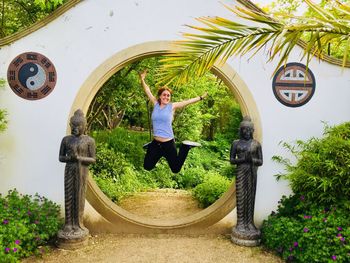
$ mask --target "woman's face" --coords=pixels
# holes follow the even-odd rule
[[[168,90],[164,90],[161,94],[160,96],[160,100],[161,104],[165,105],[169,103],[171,99],[171,94]]]

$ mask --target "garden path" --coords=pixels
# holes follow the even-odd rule
[[[141,235],[139,234],[126,234],[120,235],[104,234],[90,236],[89,245],[79,250],[70,251],[54,248],[47,254],[40,258],[30,258],[22,261],[25,263],[33,262],[86,263],[113,263],[117,262],[130,263],[163,263],[194,262],[202,263],[211,262],[222,263],[226,262],[235,263],[279,263],[284,262],[270,253],[263,251],[261,247],[252,248],[242,247],[232,244],[229,235],[208,234],[204,235],[190,235],[156,234]],[[142,193],[124,200],[120,205],[127,210],[136,214],[153,218],[173,218],[185,216],[196,212],[200,210],[197,204],[186,191],[170,190],[161,190],[152,192]]]

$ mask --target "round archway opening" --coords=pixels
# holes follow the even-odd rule
[[[93,179],[89,178],[87,194],[87,199],[94,209],[112,224],[114,223],[120,227],[121,222],[130,229],[134,229],[140,232],[140,229],[155,230],[159,231],[166,230],[168,231],[202,227],[207,227],[217,222],[233,210],[235,206],[235,188],[233,184],[223,196],[213,204],[207,208],[196,213],[179,218],[162,219],[162,220],[137,215],[120,207],[104,194]],[[116,54],[97,67],[80,89],[71,111],[73,111],[78,108],[82,108],[84,112],[88,112],[96,95],[108,81],[113,76],[129,65],[134,62],[138,62],[147,58],[154,57],[166,54],[170,48],[170,42],[151,42],[131,47]],[[256,127],[256,139],[261,140],[261,129],[259,116],[253,99],[248,89],[244,83],[230,66],[225,65],[221,67],[214,67],[212,72],[219,80],[225,84],[232,93],[240,106],[243,115],[248,115],[252,117]],[[142,89],[139,87],[141,94]],[[236,131],[231,132],[236,133]]]

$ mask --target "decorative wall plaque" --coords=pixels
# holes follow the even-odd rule
[[[285,68],[284,66],[280,67],[274,77],[272,85],[273,91],[276,98],[280,102],[286,106],[291,107],[298,107],[303,105],[307,103],[312,97],[315,91],[316,84],[314,75],[309,67],[306,70],[306,66],[300,63],[288,63]]]
[[[15,93],[22,98],[29,100],[36,100],[41,99],[45,97],[51,93],[55,86],[56,82],[56,72],[55,68],[53,64],[48,58],[41,54],[33,52],[27,52],[17,56],[10,64],[8,68],[7,76],[9,85],[13,91]]]

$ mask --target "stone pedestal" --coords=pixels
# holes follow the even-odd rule
[[[252,247],[257,246],[259,246],[261,242],[261,234],[259,230],[251,231],[242,231],[236,228],[235,227],[232,231],[231,236],[231,241],[235,244],[242,246]]]
[[[86,229],[75,232],[66,232],[62,230],[58,231],[57,247],[63,249],[69,250],[73,250],[81,248],[87,245],[88,245],[89,233],[90,232]]]

